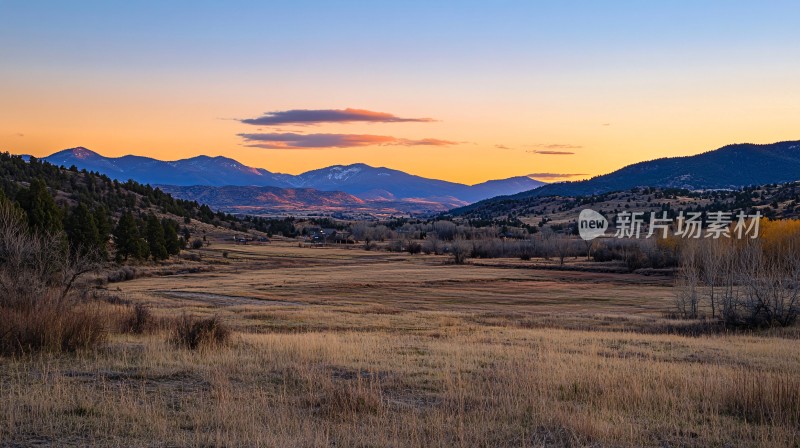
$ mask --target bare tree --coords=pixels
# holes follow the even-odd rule
[[[565,258],[570,255],[571,251],[572,244],[572,240],[568,237],[564,236],[556,236],[554,240],[554,246],[555,252],[559,260],[559,264],[563,266]]]
[[[676,280],[676,307],[683,316],[689,318],[697,318],[698,314],[700,271],[698,260],[698,246],[692,241],[684,247],[681,256],[681,265]]]
[[[435,232],[427,235],[423,246],[423,250],[427,253],[431,253],[439,255],[442,251],[441,244],[437,234]]]
[[[723,264],[724,252],[725,248],[723,245],[726,241],[720,240],[706,239],[700,247],[700,254],[699,254],[702,279],[707,288],[709,302],[712,318],[717,318],[717,297],[715,296],[716,288],[719,283],[719,279],[722,273],[721,270]]]
[[[683,244],[676,286],[676,307],[680,313],[689,318],[699,318],[699,306],[703,297],[707,297],[712,316],[719,319],[727,325],[753,327],[787,326],[795,323],[800,315],[800,236],[778,245],[765,246],[760,240],[746,240],[733,243],[719,240],[689,241]]]
[[[454,264],[464,264],[470,253],[472,249],[470,244],[465,241],[460,239],[456,239],[450,246],[449,250],[453,260]]]

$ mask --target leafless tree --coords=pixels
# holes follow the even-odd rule
[[[688,318],[697,318],[698,314],[700,274],[698,249],[698,245],[693,241],[684,246],[681,256],[681,265],[676,278],[676,308],[681,315]]]
[[[472,249],[470,244],[465,241],[460,239],[456,239],[450,244],[449,249],[450,254],[455,264],[464,264],[470,253]]]
[[[425,253],[431,253],[439,255],[442,251],[442,245],[439,239],[437,234],[434,232],[427,235],[425,241],[423,245],[423,249]]]

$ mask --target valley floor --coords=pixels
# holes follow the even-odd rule
[[[203,264],[214,268],[205,272],[146,277],[108,285],[108,294],[124,302],[145,303],[160,317],[188,313],[220,316],[235,332],[229,345],[196,352],[174,347],[163,332],[115,335],[99,351],[75,354],[39,354],[20,359],[0,359],[0,446],[355,446],[363,447],[448,446],[797,446],[800,442],[800,350],[796,330],[770,334],[708,333],[690,323],[665,318],[674,300],[671,278],[602,272],[521,269],[518,260],[459,266],[446,264],[446,258],[338,248],[306,248],[286,241],[260,246],[236,246],[219,243],[202,250]]]

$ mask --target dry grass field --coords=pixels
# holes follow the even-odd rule
[[[76,354],[38,354],[0,360],[0,446],[193,446],[340,447],[657,446],[800,446],[800,347],[795,330],[766,334],[722,334],[697,330],[695,324],[666,318],[674,299],[671,278],[575,270],[527,269],[517,260],[450,265],[444,257],[332,248],[303,248],[292,242],[275,242],[261,246],[236,246],[218,243],[200,251],[206,271],[136,279],[107,285],[106,294],[125,303],[145,303],[157,318],[189,314],[220,317],[234,332],[229,344],[193,351],[170,344],[165,331],[156,329],[140,335],[114,333],[100,349]]]

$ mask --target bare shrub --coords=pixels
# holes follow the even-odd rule
[[[138,334],[142,334],[153,329],[155,326],[155,320],[149,308],[143,304],[138,303],[131,308],[130,308],[128,316],[124,321],[122,331],[127,333]]]
[[[135,268],[128,266],[124,266],[120,268],[107,274],[107,279],[109,283],[119,282],[132,280],[136,278],[137,272]]]
[[[677,246],[662,243],[663,239],[628,239],[606,238],[601,241],[596,241],[594,246],[584,245],[585,253],[590,254],[595,262],[623,261],[630,271],[649,268],[657,269],[672,268],[679,266]]]
[[[96,268],[91,255],[79,250],[70,250],[62,234],[40,234],[29,231],[21,212],[7,202],[1,202],[0,207],[0,355],[16,355],[37,351],[72,351],[94,347],[106,338],[107,319],[94,307],[80,303],[72,292],[80,277]]]
[[[408,241],[405,248],[408,253],[413,254],[419,254],[422,250],[422,245],[416,241]]]
[[[221,346],[228,342],[231,333],[229,329],[222,321],[219,317],[215,316],[201,319],[187,314],[184,314],[174,321],[172,332],[170,336],[171,341],[178,346],[192,350],[197,350],[213,348]]]
[[[404,250],[403,243],[401,240],[393,240],[386,246],[386,250],[390,251],[391,252],[401,252]]]
[[[430,254],[441,255],[443,252],[443,246],[437,235],[434,233],[427,235],[422,249],[425,254]]]
[[[61,300],[58,296],[49,296],[30,305],[0,308],[0,355],[13,356],[39,351],[58,352],[72,352],[95,347],[106,340],[108,332],[106,316],[96,306],[76,305],[70,301]]]

